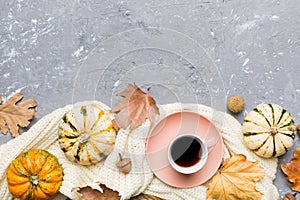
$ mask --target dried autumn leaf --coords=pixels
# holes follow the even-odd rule
[[[113,200],[120,200],[120,197],[118,192],[116,191],[114,191],[102,184],[100,184],[100,186],[103,191],[103,193],[96,189],[91,188],[93,187],[88,186],[80,188],[76,188],[75,190],[79,193],[83,200],[108,200],[106,199]]]
[[[231,157],[225,160],[223,165],[208,183],[208,188],[206,192],[206,198],[209,200],[215,199],[220,200],[232,200],[241,199],[254,200],[261,199],[262,193],[258,191],[255,187],[254,182],[260,181],[264,177],[265,173],[264,169],[259,166],[257,162],[251,162],[246,160],[246,156],[240,154],[236,154]]]
[[[297,200],[296,197],[297,193],[292,194],[290,193],[286,193],[283,199],[284,200]]]
[[[291,189],[295,191],[300,192],[300,148],[296,148],[298,149],[295,149],[293,157],[290,163],[285,163],[281,164],[281,168],[282,170],[287,176],[288,181],[292,183]]]
[[[26,127],[30,124],[29,120],[31,120],[36,113],[36,112],[33,108],[37,106],[37,102],[35,100],[31,99],[18,103],[20,101],[21,101],[24,95],[20,93],[16,93],[4,104],[2,104],[2,97],[0,94],[0,129],[3,134],[6,134],[8,130],[6,126],[7,125],[13,137],[15,137],[19,136],[18,129],[19,131],[19,126],[22,127]]]
[[[103,184],[100,184],[100,186],[103,191],[103,193],[100,192],[100,191],[89,186],[84,187],[80,188],[75,188],[75,189],[80,195],[83,200],[120,200],[120,197],[118,192],[111,189],[107,187]],[[142,194],[135,197],[131,198],[131,200],[161,200],[163,199],[154,196],[145,194]]]
[[[131,200],[164,200],[160,198],[152,195],[145,194],[141,194],[135,197],[131,198]]]
[[[130,127],[131,131],[140,125],[148,119],[153,122],[156,114],[159,114],[159,111],[155,101],[149,94],[144,92],[139,88],[135,85],[131,84],[128,84],[128,88],[117,95],[123,97],[124,97],[116,103],[114,107],[112,108],[112,112],[116,113],[114,124],[115,128],[125,128]],[[149,93],[150,88],[146,89]]]

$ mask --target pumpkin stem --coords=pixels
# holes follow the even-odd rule
[[[89,133],[83,132],[85,133],[80,134],[80,137],[79,135],[78,140],[79,142],[84,144],[84,143],[88,142],[88,141],[90,137]]]
[[[30,176],[30,183],[34,185],[38,185],[39,181],[39,180],[38,176]]]
[[[274,126],[272,126],[271,128],[270,126],[271,132],[272,135],[276,135],[278,132],[278,128]]]

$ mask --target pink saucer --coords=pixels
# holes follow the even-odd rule
[[[154,174],[162,181],[171,186],[182,188],[192,187],[203,184],[212,177],[219,167],[221,163],[223,155],[223,141],[218,129],[214,126],[210,120],[196,113],[187,111],[179,112],[167,116],[157,123],[149,133],[146,146],[146,157],[149,165]],[[205,140],[208,134],[217,134],[220,136],[216,144],[211,149],[206,163],[200,171],[189,175],[182,174],[174,170],[168,161],[168,146],[172,139],[181,134],[188,134],[194,133]]]

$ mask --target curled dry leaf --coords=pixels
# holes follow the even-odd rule
[[[76,190],[80,195],[83,200],[108,200],[106,199],[113,200],[119,200],[120,198],[119,194],[118,192],[106,187],[105,185],[101,184],[100,183],[100,187],[103,191],[104,192],[100,192],[100,191],[89,186],[76,188],[73,190]]]
[[[141,194],[135,197],[131,198],[131,200],[164,200],[160,198],[152,195],[145,194]]]
[[[296,148],[294,152],[294,155],[290,163],[285,163],[281,164],[281,168],[282,170],[287,176],[288,181],[292,183],[291,189],[295,191],[300,192],[300,148]]]
[[[259,181],[264,177],[265,173],[264,169],[260,167],[257,162],[253,162],[246,160],[246,156],[239,154],[234,154],[233,156],[225,160],[223,165],[208,183],[208,188],[206,192],[206,198],[209,200],[217,199],[220,200],[232,200],[241,199],[254,200],[261,199],[262,193],[257,190],[254,184],[255,182]]]
[[[102,184],[99,185],[103,192],[100,192],[100,191],[89,186],[84,187],[80,188],[81,187],[73,189],[75,190],[79,193],[82,199],[83,200],[120,200],[120,197],[118,192],[111,189]],[[145,194],[141,194],[137,196],[130,199],[133,200],[161,200],[163,199],[150,195]]]
[[[37,106],[37,102],[33,99],[29,99],[25,101],[19,103],[22,99],[24,95],[20,93],[15,93],[6,103],[2,104],[2,97],[0,94],[0,129],[3,134],[6,134],[8,130],[7,127],[8,127],[13,137],[17,137],[19,135],[18,130],[19,130],[19,126],[22,127],[27,127],[30,123],[29,121],[31,120],[36,113],[36,112],[33,108]]]
[[[286,193],[283,199],[284,200],[297,200],[296,197],[296,192],[295,194],[287,193]]]
[[[123,97],[122,99],[118,101],[112,109],[112,112],[116,113],[114,124],[114,128],[123,128],[125,129],[129,127],[132,130],[139,126],[147,120],[145,119],[150,119],[151,122],[153,122],[156,114],[159,114],[159,111],[155,101],[149,94],[144,92],[139,88],[135,85],[131,84],[128,84],[128,88],[117,95]],[[150,88],[146,89],[149,93]]]

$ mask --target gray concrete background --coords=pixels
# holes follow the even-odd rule
[[[220,109],[224,109],[226,96],[241,95],[246,100],[246,107],[243,113],[235,116],[241,123],[246,113],[260,103],[278,103],[293,114],[296,124],[300,123],[299,101],[300,97],[300,22],[300,3],[296,0],[254,0],[250,1],[224,0],[215,1],[209,0],[195,1],[189,0],[175,1],[169,0],[163,1],[155,0],[147,1],[137,0],[127,1],[63,0],[41,1],[17,0],[8,1],[0,0],[0,93],[5,100],[14,93],[20,91],[24,93],[26,98],[34,98],[38,101],[37,114],[31,125],[49,112],[78,100],[84,100],[86,90],[93,98],[112,106],[117,99],[114,95],[126,86],[127,82],[136,82],[143,87],[152,86],[152,94],[160,105],[177,101],[202,103]],[[133,29],[140,28],[148,31],[150,27],[175,30],[194,40],[204,48],[217,68],[210,68],[218,74],[210,79],[220,81],[222,87],[213,91],[208,88],[207,77],[216,73],[205,74],[179,55],[153,48],[136,50],[123,55],[119,55],[97,76],[97,66],[102,60],[90,62],[89,53],[103,42],[116,34]],[[96,67],[89,71],[90,76],[86,81],[87,86],[78,97],[74,98],[74,93],[83,69],[89,62]],[[279,168],[275,182],[282,197],[285,192],[290,191],[286,179]],[[293,149],[279,159],[279,163],[290,161]],[[215,93],[222,94],[224,105],[217,105],[211,102],[219,97]],[[0,135],[0,145],[11,139],[10,135]],[[300,147],[299,137],[297,136],[294,148]],[[96,82],[96,88],[89,90],[88,85]],[[168,81],[158,83],[158,79]],[[115,45],[116,53],[119,46]]]

